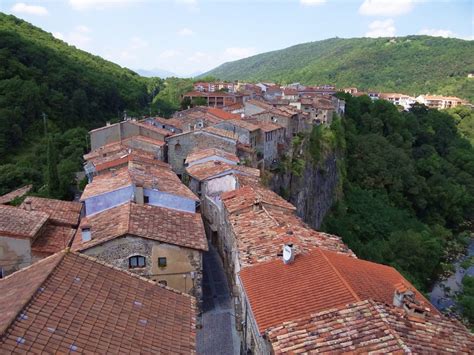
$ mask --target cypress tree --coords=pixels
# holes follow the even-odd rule
[[[57,167],[58,161],[58,154],[51,135],[50,134],[48,138],[47,149],[47,170],[46,174],[47,190],[49,197],[60,197],[59,194],[60,186],[58,171]]]

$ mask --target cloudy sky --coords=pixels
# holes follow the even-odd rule
[[[422,34],[473,39],[473,28],[474,0],[256,0],[45,0],[41,1],[27,0],[18,1],[0,0],[0,11],[13,14],[40,27],[72,45],[133,69],[163,69],[183,76],[208,70],[224,62],[239,59],[255,54],[286,47],[299,43],[335,37],[358,37],[401,36],[411,34]]]

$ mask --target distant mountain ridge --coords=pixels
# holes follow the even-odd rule
[[[146,77],[158,77],[163,78],[174,77],[178,77],[180,76],[172,72],[162,69],[156,68],[148,70],[146,69],[138,69],[134,70],[135,72],[141,76]]]
[[[426,36],[409,36],[392,38],[356,38],[346,39],[336,38],[300,44],[284,49],[261,54],[224,64],[200,76],[213,76],[223,80],[243,80],[252,81],[269,80],[283,83],[300,82],[304,84],[333,84],[339,87],[349,87],[353,86],[366,90],[395,91],[413,95],[424,93],[454,95],[474,101],[474,79],[468,79],[467,74],[474,71],[474,41]]]

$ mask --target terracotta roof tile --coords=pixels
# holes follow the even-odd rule
[[[220,149],[214,148],[207,148],[209,149],[196,150],[189,154],[186,159],[186,163],[188,164],[207,158],[215,156],[219,157],[224,158],[227,160],[237,163],[240,161],[238,157],[234,154],[229,153]]]
[[[74,227],[78,225],[80,215],[82,208],[82,203],[76,202],[29,196],[23,202],[20,207],[28,211],[27,205],[30,204],[32,211],[38,211],[43,212],[49,215],[49,218],[52,223],[60,225],[72,226]]]
[[[429,314],[420,322],[412,321],[402,312],[389,306],[375,302],[366,300],[360,302],[349,304],[286,322],[269,330],[268,335],[275,354],[319,352],[343,353],[350,352],[405,353],[409,352],[420,353],[444,353],[449,351],[459,353],[470,353],[474,347],[474,336],[467,331],[463,326],[442,316]]]
[[[236,114],[233,114],[218,108],[209,107],[207,112],[223,120],[238,120],[240,119],[240,115]]]
[[[31,247],[32,251],[39,253],[52,254],[60,251],[64,249],[70,245],[74,236],[76,229],[65,226],[60,226],[49,224],[45,228],[39,237],[37,237]]]
[[[202,131],[214,134],[222,137],[229,138],[233,140],[238,140],[238,135],[226,130],[210,126],[211,127],[204,128]]]
[[[138,158],[129,161],[128,166],[123,167],[116,171],[112,172],[108,172],[98,176],[94,177],[93,181],[87,185],[80,199],[83,201],[91,197],[113,191],[134,184],[142,186],[146,188],[155,188],[161,191],[191,199],[197,201],[198,199],[187,186],[186,187],[166,163],[152,164],[148,161]]]
[[[254,122],[250,122],[249,120],[242,119],[238,119],[240,120],[228,120],[227,122],[237,127],[240,127],[251,132],[256,131],[260,128],[258,124]]]
[[[2,205],[0,205],[0,236],[8,236],[34,239],[38,233],[48,220],[49,215],[43,212],[35,211],[29,212],[17,207]]]
[[[18,197],[21,197],[28,193],[32,188],[32,185],[27,185],[25,186],[10,192],[1,196],[0,197],[0,204],[6,204]]]
[[[258,203],[263,203],[268,205],[272,205],[287,209],[294,212],[297,208],[274,192],[261,186],[258,184],[250,186],[246,184],[242,187],[235,190],[222,193],[221,198],[228,212],[233,213],[239,210],[249,208]],[[238,178],[240,182],[248,180]]]
[[[413,290],[415,288],[393,268],[322,249],[317,248],[308,252],[297,254],[293,263],[285,265],[282,260],[275,260],[245,268],[240,271],[240,276],[260,332],[264,332],[269,328],[287,321],[348,304],[369,299],[390,304],[393,302],[393,295],[397,284],[403,283]],[[434,308],[418,291],[414,291],[416,299],[429,308],[433,314],[439,314]],[[368,280],[363,282],[363,277]]]
[[[0,293],[0,323],[2,327],[2,335],[0,347],[2,353],[64,353],[68,352],[89,353],[158,353],[195,354],[195,322],[196,310],[194,298],[169,289],[127,272],[119,270],[98,262],[91,258],[73,253],[58,253],[14,274],[0,281],[1,289],[8,291]]]
[[[72,246],[74,250],[82,251],[118,237],[126,235],[130,235],[195,249],[203,250],[207,250],[207,244],[202,220],[200,213],[195,213],[183,212],[171,209],[148,205],[141,205],[129,202],[93,215],[82,220],[81,225],[87,224],[90,228],[92,239],[87,242],[83,242],[81,229],[79,228],[74,239]]]
[[[241,174],[248,175],[259,176],[260,172],[259,170],[241,165],[232,165],[225,162],[219,161],[210,161],[202,163],[196,164],[186,168],[187,173],[194,178],[201,181],[223,174]]]

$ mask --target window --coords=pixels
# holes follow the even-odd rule
[[[180,153],[182,150],[182,148],[179,142],[178,142],[175,146],[174,148],[176,153]]]
[[[146,266],[146,261],[144,256],[136,255],[138,256],[133,256],[129,258],[129,268],[142,268]]]
[[[165,280],[159,280],[158,283],[164,286],[167,286],[167,281]]]
[[[144,198],[144,202],[145,204],[149,204],[149,196],[146,196],[145,194]]]
[[[167,265],[167,258],[165,257],[159,257],[158,260],[158,266],[161,267],[166,267]]]

